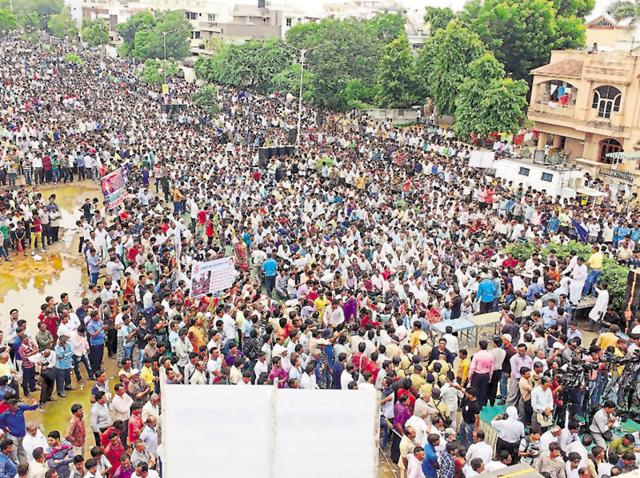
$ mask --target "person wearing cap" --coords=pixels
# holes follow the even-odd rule
[[[64,398],[66,395],[65,391],[73,389],[71,385],[71,372],[73,364],[73,350],[67,335],[61,335],[58,339],[58,343],[55,348],[57,374],[56,379],[57,395]]]

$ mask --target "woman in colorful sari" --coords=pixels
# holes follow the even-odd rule
[[[233,246],[235,257],[235,264],[237,268],[241,271],[245,272],[249,270],[249,263],[248,256],[247,247],[244,241],[234,237],[233,242]]]

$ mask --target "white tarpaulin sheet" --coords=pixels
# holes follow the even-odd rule
[[[469,167],[486,169],[492,167],[495,156],[495,154],[493,151],[483,150],[473,150],[470,152],[469,163]]]
[[[278,389],[268,386],[192,386],[168,385],[163,387],[163,466],[165,478],[208,478],[212,476],[223,478],[247,477],[256,478],[299,478],[304,475],[319,478],[370,478],[376,475],[376,447],[377,395],[374,390],[298,390]]]

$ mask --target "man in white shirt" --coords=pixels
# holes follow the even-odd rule
[[[457,337],[453,335],[453,328],[450,326],[446,326],[445,331],[447,332],[441,337],[447,340],[446,347],[453,355],[457,356],[459,351],[459,341]]]
[[[36,448],[41,447],[44,449],[48,449],[48,444],[47,439],[39,428],[33,423],[29,423],[26,427],[26,433],[23,439],[22,445],[28,462],[31,463],[34,459],[32,453]]]
[[[121,384],[116,384],[114,388],[115,390],[115,394],[112,400],[111,405],[111,409],[114,413],[114,420],[118,420],[125,421],[130,418],[130,408],[133,403],[133,400],[130,395],[126,393],[125,387]]]
[[[550,387],[550,383],[551,379],[547,376],[543,376],[540,384],[533,389],[531,396],[531,405],[533,409],[533,422],[543,426],[538,421],[538,414],[542,414],[550,418],[553,416],[554,403],[553,400],[553,394]]]
[[[318,388],[316,381],[315,370],[315,366],[312,364],[308,364],[300,380],[300,388],[303,389],[313,390]]]
[[[478,458],[482,459],[483,463],[488,464],[491,460],[493,456],[493,447],[484,441],[485,435],[482,430],[478,430],[475,435],[476,440],[474,444],[470,445],[468,449],[465,457],[467,462],[470,462],[473,458]]]

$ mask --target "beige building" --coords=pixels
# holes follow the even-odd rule
[[[548,155],[564,155],[567,161],[575,164],[593,175],[608,179],[614,187],[640,187],[639,160],[615,160],[607,155],[611,153],[622,152],[629,154],[640,150],[640,62],[636,52],[622,51],[585,51],[567,50],[552,52],[550,63],[532,71],[533,81],[528,117],[533,123],[533,129],[539,132],[537,155],[542,155],[543,150]]]

